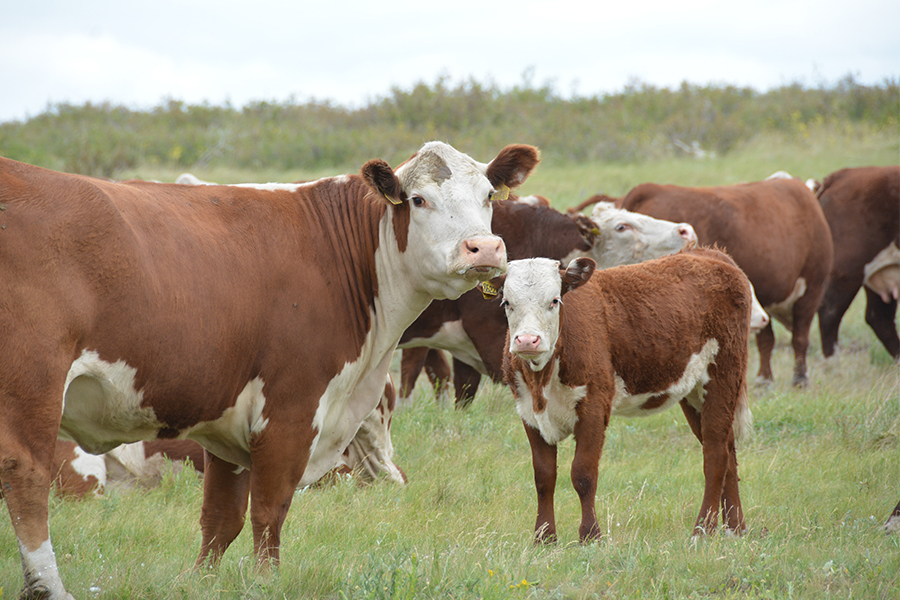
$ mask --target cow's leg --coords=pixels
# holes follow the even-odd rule
[[[557,446],[549,444],[545,441],[538,430],[523,422],[532,452],[535,485],[537,494],[538,508],[535,530],[535,543],[551,543],[556,541],[557,537],[554,509],[554,495],[557,473]]]
[[[429,348],[425,347],[418,347],[414,348],[408,348],[401,350],[400,379],[400,391],[399,404],[402,406],[407,406],[411,404],[414,391],[417,380],[424,367]]]
[[[793,321],[792,332],[792,344],[795,360],[794,372],[792,381],[792,385],[801,387],[807,385],[808,381],[807,370],[807,357],[809,342],[809,335],[814,318],[821,299],[821,292],[816,294],[814,289],[808,289],[804,295],[795,302],[792,308]]]
[[[826,291],[818,311],[819,325],[823,356],[828,357],[833,355],[837,344],[841,320],[851,304],[860,287],[860,281],[854,282],[843,280],[837,281],[833,280]]]
[[[443,351],[438,349],[429,348],[425,360],[425,371],[430,383],[435,391],[435,398],[437,402],[442,403],[449,398],[449,388],[451,376],[451,370],[450,365]]]
[[[469,365],[454,358],[453,363],[453,373],[455,396],[455,406],[459,409],[468,408],[474,399],[480,383],[481,375],[477,370]]]
[[[610,416],[605,415],[601,421],[581,415],[575,426],[574,434],[576,441],[576,447],[571,468],[571,478],[573,486],[580,499],[582,517],[579,529],[579,540],[584,543],[599,539],[601,535],[600,527],[597,521],[595,505],[599,462],[605,438],[605,428]]]
[[[757,384],[760,385],[770,384],[774,381],[771,366],[771,358],[775,343],[774,330],[773,332],[772,321],[756,335],[756,339],[759,355],[759,368],[757,378]]]
[[[51,468],[60,418],[62,383],[58,386],[46,386],[40,396],[29,392],[27,401],[21,393],[15,399],[4,391],[0,391],[0,483],[17,539],[22,563],[25,585],[20,597],[27,599],[46,598],[56,600],[73,598],[66,591],[60,576],[49,532],[49,495],[52,475]],[[33,406],[32,414],[40,417],[30,418],[16,411],[14,405],[19,402],[37,403],[36,397],[46,398],[54,403],[54,407],[41,410]]]
[[[898,302],[894,299],[887,303],[883,302],[878,294],[866,287],[866,304],[865,319],[885,348],[896,361],[900,361],[900,341],[895,322],[895,317],[897,310]]]
[[[247,508],[250,488],[250,472],[211,454],[207,451],[205,456],[203,501],[200,520],[202,536],[201,550],[196,563],[197,568],[205,564],[217,565],[225,551],[242,529]]]

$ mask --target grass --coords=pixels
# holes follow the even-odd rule
[[[471,408],[463,413],[438,403],[422,379],[412,407],[394,417],[395,459],[411,479],[405,487],[381,482],[363,488],[346,479],[325,487],[297,492],[284,527],[281,568],[261,574],[255,570],[249,525],[228,551],[217,570],[194,571],[193,562],[199,549],[200,481],[189,470],[169,474],[152,490],[111,490],[102,498],[83,501],[51,500],[51,531],[64,582],[76,598],[120,599],[417,598],[832,598],[891,599],[900,597],[900,537],[884,535],[881,526],[900,495],[900,372],[864,322],[862,297],[857,298],[843,322],[839,358],[823,360],[815,326],[809,355],[810,385],[801,391],[789,387],[793,361],[787,332],[776,325],[775,384],[750,390],[756,432],[739,449],[741,489],[749,532],[742,539],[715,534],[694,544],[689,536],[702,496],[701,452],[678,410],[642,419],[612,419],[601,464],[597,508],[604,534],[601,542],[582,547],[576,540],[580,509],[568,476],[574,445],[570,439],[560,446],[556,508],[560,543],[536,548],[531,541],[536,505],[528,444],[507,388],[484,384]],[[896,147],[876,136],[841,141],[776,139],[747,148],[728,159],[667,161],[653,165],[542,166],[523,192],[549,194],[561,208],[601,189],[617,195],[643,179],[703,185],[761,178],[780,168],[816,178],[850,164],[887,164],[896,160]],[[0,599],[14,597],[21,585],[21,566],[10,522],[0,522]],[[194,174],[218,181],[307,179],[311,173],[210,172]],[[143,171],[133,175],[170,181],[177,176]],[[755,346],[751,350],[751,382],[758,366]],[[807,150],[814,158],[789,160]]]

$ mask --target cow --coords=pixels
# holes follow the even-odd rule
[[[808,384],[807,361],[810,328],[825,290],[832,267],[833,249],[829,227],[818,201],[804,183],[797,179],[778,177],[763,181],[727,186],[694,188],[648,183],[638,185],[616,202],[616,206],[662,219],[687,222],[694,226],[701,246],[716,245],[727,252],[747,275],[758,299],[767,312],[792,331],[792,346],[795,358],[792,385],[801,386]],[[770,323],[756,335],[760,359],[757,381],[761,384],[772,383],[771,355],[776,340]]]
[[[830,228],[834,250],[834,263],[829,282],[818,310],[819,325],[823,354],[827,357],[834,355],[841,319],[862,286],[865,290],[866,300],[865,320],[895,361],[900,361],[900,343],[895,322],[900,284],[900,179],[900,166],[841,169],[829,175],[818,188],[819,201]]]
[[[623,264],[630,264],[676,252],[697,242],[697,237],[691,226],[685,223],[672,223],[617,209],[610,204],[598,205],[590,218],[584,215],[568,215],[544,205],[515,202],[502,202],[495,207],[491,229],[505,240],[509,258],[516,259],[542,256],[567,261],[577,256],[589,255],[603,268]],[[402,336],[400,346],[403,350],[401,362],[401,405],[409,404],[416,380],[423,367],[429,369],[434,381],[446,381],[450,371],[445,358],[437,349],[448,350],[453,356],[453,371],[456,406],[463,409],[474,399],[482,374],[498,381],[502,381],[502,359],[506,322],[502,311],[495,305],[485,302],[476,289],[456,300],[435,301]]]
[[[120,446],[102,455],[93,455],[86,452],[73,442],[57,439],[51,471],[54,477],[55,493],[66,498],[81,499],[93,494],[100,494],[111,484],[141,485],[147,487],[158,485],[162,478],[166,459],[172,461],[178,469],[182,463],[202,474],[204,469],[204,450],[199,444],[191,440],[162,439],[137,442]]]
[[[705,490],[693,531],[697,535],[711,532],[717,527],[720,508],[727,531],[741,535],[746,529],[739,496],[735,441],[752,426],[747,393],[748,340],[752,294],[745,275],[730,258],[718,251],[700,248],[634,265],[598,271],[590,258],[578,258],[564,267],[557,261],[544,258],[510,261],[502,290],[502,303],[509,325],[504,354],[503,377],[511,389],[531,447],[538,507],[535,529],[535,542],[555,542],[557,535],[554,512],[558,443],[573,434],[576,442],[570,477],[581,503],[580,542],[588,542],[601,536],[595,510],[598,466],[610,415],[639,416],[657,413],[679,403],[691,428],[702,445]]]
[[[303,184],[251,186],[190,186],[133,181],[115,182],[55,172],[6,159],[0,160],[0,370],[0,476],[21,556],[27,597],[69,598],[59,573],[49,534],[48,507],[52,458],[58,433],[94,455],[142,439],[194,439],[207,450],[200,520],[202,541],[196,565],[215,565],[243,527],[248,501],[257,563],[261,569],[278,562],[282,526],[296,487],[314,482],[334,467],[361,424],[379,402],[399,336],[434,299],[455,298],[506,269],[504,241],[490,232],[493,196],[521,184],[540,160],[536,147],[508,145],[490,163],[481,163],[441,142],[428,142],[395,170],[380,158],[365,163],[358,174],[331,177]]]

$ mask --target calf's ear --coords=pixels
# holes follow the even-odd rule
[[[380,159],[373,159],[364,164],[360,171],[360,174],[369,187],[381,195],[393,204],[397,205],[402,203],[406,199],[399,180],[388,163]]]
[[[503,186],[514,188],[522,184],[526,179],[540,160],[540,154],[537,148],[529,145],[513,144],[505,147],[494,160],[489,163],[487,170],[487,176],[491,184],[495,189],[499,189]]]
[[[585,257],[580,257],[571,261],[565,270],[561,271],[562,283],[561,295],[579,287],[585,283],[590,279],[596,268],[596,264],[593,259]]]

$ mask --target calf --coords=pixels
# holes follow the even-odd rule
[[[739,495],[735,441],[751,424],[746,381],[751,293],[746,277],[725,254],[709,249],[698,249],[636,265],[595,272],[593,260],[580,257],[563,269],[558,261],[540,258],[510,262],[502,289],[502,305],[509,323],[503,373],[511,389],[531,447],[538,504],[535,532],[537,541],[553,541],[557,535],[554,513],[557,443],[574,434],[576,446],[570,477],[581,502],[582,516],[578,537],[583,542],[601,537],[595,511],[598,465],[610,415],[643,416],[667,409],[679,403],[703,450],[705,490],[693,533],[707,533],[716,528],[720,509],[727,529],[739,534],[746,530]]]
[[[566,262],[577,256],[591,256],[601,268],[633,263],[677,252],[696,243],[697,237],[692,227],[685,223],[674,223],[615,208],[609,203],[598,205],[590,218],[583,215],[567,215],[543,205],[530,205],[519,202],[502,202],[495,208],[491,229],[504,239],[510,259],[548,257]],[[449,370],[442,355],[427,348],[448,350],[454,357],[453,373],[457,407],[467,406],[473,399],[482,375],[488,375],[496,381],[502,380],[502,361],[506,322],[503,312],[494,304],[485,302],[476,289],[455,301],[434,301],[403,335],[399,347],[404,349],[401,365],[401,396],[407,403],[421,369],[427,365],[437,377],[447,377]]]
[[[809,343],[809,332],[832,269],[833,249],[828,223],[814,195],[801,180],[779,177],[768,180],[729,186],[689,188],[670,185],[640,184],[615,204],[620,207],[663,219],[688,222],[694,226],[701,245],[717,245],[731,255],[753,284],[756,295],[769,314],[791,330],[795,363],[792,383],[800,387],[808,382],[806,357]],[[772,382],[771,356],[775,341],[773,329],[770,323],[756,335],[760,358],[758,381],[764,383]]]
[[[834,250],[834,263],[829,283],[818,310],[819,324],[823,353],[827,358],[834,353],[841,319],[862,286],[865,290],[866,298],[865,319],[885,348],[895,360],[900,360],[900,343],[895,322],[900,284],[900,192],[900,166],[843,169],[830,174],[817,189],[820,204],[830,227]]]

